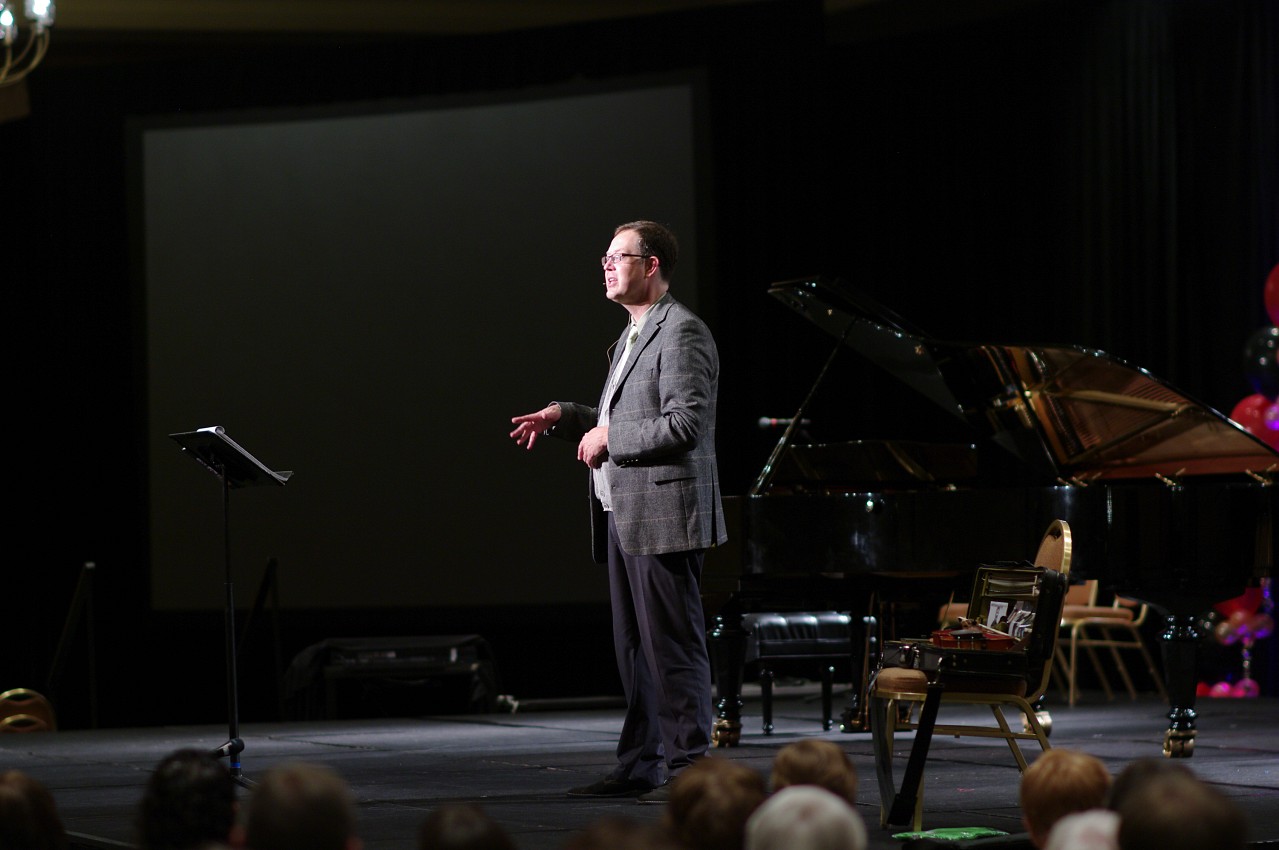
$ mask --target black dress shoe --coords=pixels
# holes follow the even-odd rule
[[[661,785],[655,787],[637,797],[637,803],[644,804],[664,804],[670,801],[672,782],[668,780]]]
[[[638,796],[654,789],[652,783],[642,780],[605,778],[593,784],[567,790],[567,796],[578,797],[609,798]]]

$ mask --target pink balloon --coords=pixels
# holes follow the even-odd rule
[[[1250,678],[1243,678],[1233,686],[1231,696],[1238,698],[1253,698],[1260,696],[1260,688],[1258,683],[1254,680]]]
[[[1279,263],[1269,273],[1264,289],[1264,302],[1270,319],[1273,325],[1279,325]]]
[[[1275,401],[1263,411],[1261,423],[1261,437],[1268,445],[1279,450],[1279,401]]]
[[[1268,615],[1259,613],[1250,618],[1247,624],[1247,629],[1250,635],[1253,639],[1260,640],[1267,638],[1273,633],[1274,627],[1274,619]]]
[[[1233,697],[1233,687],[1231,683],[1227,681],[1221,681],[1212,686],[1209,695],[1214,698],[1219,697]]]

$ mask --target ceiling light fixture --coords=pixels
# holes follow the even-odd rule
[[[16,11],[17,3],[12,0],[0,0],[0,87],[15,83],[25,78],[42,60],[47,50],[55,12],[53,0],[25,0],[22,4],[25,20],[21,22]]]

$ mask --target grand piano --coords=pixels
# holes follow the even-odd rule
[[[1279,454],[1226,417],[1145,371],[1099,351],[1064,345],[959,344],[931,339],[883,306],[839,279],[818,277],[775,283],[769,293],[838,340],[821,373],[740,507],[744,552],[735,589],[717,615],[709,636],[717,679],[715,740],[728,747],[740,740],[741,683],[746,641],[740,618],[749,611],[839,607],[854,614],[853,695],[841,726],[857,732],[866,724],[860,689],[896,603],[966,589],[980,563],[1029,557],[1044,529],[1057,517],[1070,522],[1074,541],[1072,580],[1098,579],[1104,589],[1151,604],[1166,619],[1161,644],[1170,706],[1162,750],[1169,757],[1191,757],[1196,733],[1195,657],[1204,613],[1274,573],[1279,492]],[[803,444],[796,439],[808,405],[834,359],[849,349],[876,363],[927,400],[965,439],[943,442],[897,440]]]

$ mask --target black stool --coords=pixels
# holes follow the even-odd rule
[[[742,627],[747,633],[746,663],[756,665],[760,682],[764,733],[771,734],[773,730],[772,698],[774,677],[779,668],[800,668],[801,674],[810,675],[815,671],[821,682],[823,730],[832,729],[833,683],[837,672],[850,676],[851,664],[850,614],[833,611],[819,612],[764,612],[747,614],[742,617]]]

